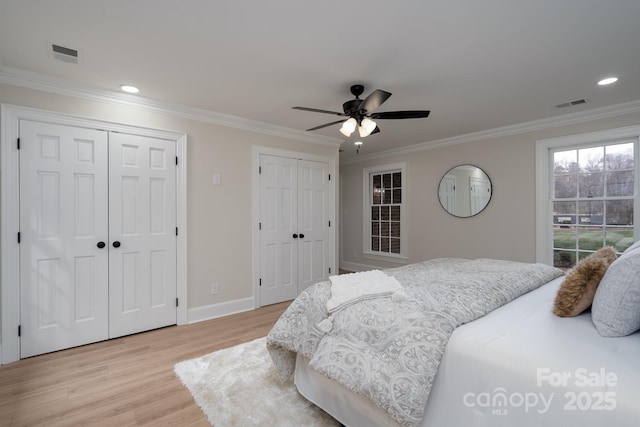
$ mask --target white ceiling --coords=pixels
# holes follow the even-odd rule
[[[26,73],[104,91],[115,91],[123,82],[140,87],[140,96],[169,105],[181,105],[300,131],[340,118],[333,116],[290,109],[297,105],[341,112],[342,103],[352,98],[348,88],[355,83],[365,84],[365,96],[377,87],[394,94],[378,111],[431,109],[430,118],[379,121],[380,133],[366,138],[361,155],[640,100],[640,1],[636,0],[367,0],[274,0],[270,1],[156,0],[0,0],[0,73]],[[80,50],[80,64],[67,64],[51,57],[51,43]],[[337,125],[313,132],[325,139],[343,140]],[[610,75],[619,76],[619,83],[605,87],[596,86],[597,80]],[[588,102],[583,105],[558,110],[554,105],[583,98]],[[356,154],[350,140],[341,155],[345,159]]]

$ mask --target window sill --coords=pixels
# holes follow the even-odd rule
[[[368,259],[379,261],[390,262],[400,264],[408,264],[408,258],[404,256],[398,255],[381,255],[377,253],[373,253],[365,252],[363,254],[363,258]]]

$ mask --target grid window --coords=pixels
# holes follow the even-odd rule
[[[394,165],[399,167],[380,168],[365,170],[365,177],[367,184],[366,190],[365,221],[365,253],[377,255],[396,257],[403,257],[403,227],[402,223],[403,215],[403,202],[405,198],[404,177],[404,165]]]
[[[619,254],[634,242],[634,227],[635,167],[635,144],[630,142],[568,149],[559,149],[553,152],[552,197],[553,258],[555,267],[569,268],[585,257],[604,246],[613,246]]]

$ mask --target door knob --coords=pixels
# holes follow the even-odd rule
[[[118,241],[114,241],[112,245],[113,245],[114,248],[116,248],[120,247],[121,243]]]
[[[300,238],[304,238],[304,234],[300,234],[299,236]]]
[[[291,236],[295,239],[298,238],[298,234],[295,234],[295,233]]]
[[[105,247],[106,246],[105,242],[101,241],[97,243],[97,247],[101,249]]]

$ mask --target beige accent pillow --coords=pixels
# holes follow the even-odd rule
[[[613,247],[608,246],[600,249],[581,261],[572,269],[567,274],[559,289],[555,299],[553,310],[554,314],[561,317],[570,317],[577,316],[591,306],[598,286],[608,267],[616,258],[616,253]]]

